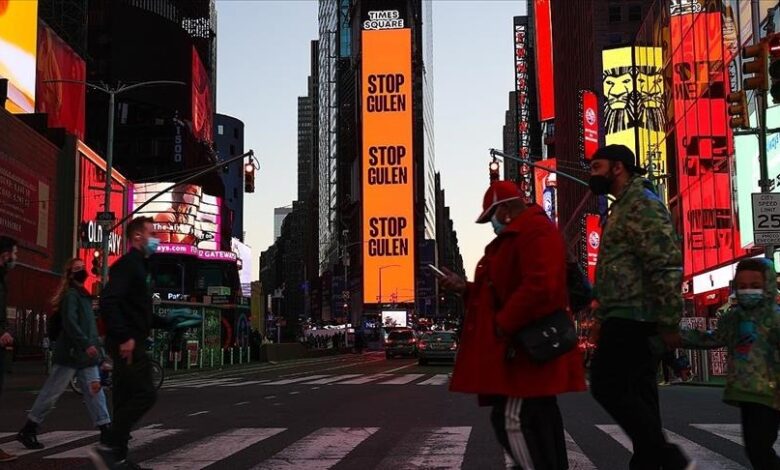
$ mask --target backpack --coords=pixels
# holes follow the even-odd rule
[[[577,312],[590,306],[593,299],[593,290],[587,276],[582,269],[579,263],[575,261],[567,261],[566,272],[570,306],[573,312]]]
[[[50,341],[57,341],[62,332],[63,328],[62,324],[62,320],[59,308],[58,308],[48,317],[47,324],[47,329],[48,337]]]

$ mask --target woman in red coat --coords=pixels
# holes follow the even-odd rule
[[[491,420],[500,442],[521,468],[540,470],[568,469],[563,425],[556,398],[557,394],[586,390],[582,358],[577,348],[544,364],[535,363],[522,349],[516,349],[514,357],[508,358],[511,337],[531,323],[568,306],[566,282],[566,252],[562,236],[540,207],[524,204],[517,184],[507,181],[496,181],[489,187],[483,202],[483,211],[476,223],[491,222],[497,237],[486,247],[484,256],[477,266],[474,282],[466,282],[448,270],[440,282],[442,287],[459,292],[463,295],[467,311],[461,334],[459,351],[450,387],[451,391],[478,394],[481,404],[493,406]]]

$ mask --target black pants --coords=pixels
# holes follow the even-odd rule
[[[144,351],[138,351],[138,345],[131,364],[118,355],[118,346],[110,345],[109,350],[114,361],[113,382],[113,416],[110,437],[106,440],[109,445],[120,450],[124,459],[127,452],[127,445],[131,430],[138,422],[153,406],[156,400],[156,390],[153,384],[152,368],[150,360]]]
[[[0,346],[0,394],[1,396],[4,383],[5,373],[6,373],[5,368],[6,352],[4,347]]]
[[[652,352],[649,338],[657,333],[656,324],[619,319],[609,319],[602,324],[600,337],[591,367],[591,391],[594,397],[621,427],[632,441],[634,453],[629,466],[630,470],[672,470],[685,469],[689,461],[678,447],[667,442],[662,429],[657,384],[659,358]]]
[[[741,403],[741,412],[743,435],[746,452],[753,468],[757,470],[780,470],[780,459],[772,448],[778,436],[778,426],[780,426],[780,411],[763,405],[752,403]]]
[[[491,415],[491,420],[496,436],[508,454],[512,456],[516,465],[514,469],[557,470],[567,470],[568,466],[564,428],[556,397],[523,398],[501,397],[493,407]]]

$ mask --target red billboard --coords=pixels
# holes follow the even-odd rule
[[[683,229],[684,275],[689,276],[706,271],[743,255],[732,201],[731,178],[734,151],[732,133],[727,124],[727,104],[725,100],[729,85],[725,60],[729,58],[724,49],[722,29],[722,16],[720,12],[683,14],[671,17],[670,22],[672,53],[672,76],[674,115],[674,129],[678,168],[677,174]]]
[[[551,20],[551,0],[535,0],[534,6],[535,20],[535,47],[536,59],[535,66],[537,74],[537,80],[539,116],[540,121],[554,120],[555,114],[554,83],[552,25]]]
[[[193,45],[192,50],[192,95],[191,99],[192,113],[193,133],[198,139],[213,142],[213,113],[210,81],[209,76],[203,64],[195,47]]]
[[[86,65],[84,60],[77,54],[50,28],[43,23],[39,21],[38,36],[38,44],[35,111],[48,114],[48,127],[60,127],[75,135],[79,139],[84,139],[85,119],[85,105],[86,87],[80,84],[59,82],[49,83],[44,82],[55,80],[65,80],[82,81],[86,80]]]
[[[599,145],[598,99],[595,93],[590,90],[582,90],[580,100],[580,117],[582,124],[580,130],[580,150],[583,161],[589,162],[597,150]]]
[[[601,240],[602,229],[600,223],[600,217],[595,214],[589,214],[585,216],[585,226],[587,262],[587,270],[588,278],[592,284],[595,283],[597,261]]]

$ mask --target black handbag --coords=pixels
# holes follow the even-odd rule
[[[533,361],[539,363],[545,363],[553,360],[572,350],[577,344],[578,339],[574,323],[568,313],[564,310],[560,310],[548,315],[521,329],[513,338],[513,344],[522,347]],[[509,358],[513,358],[515,352],[510,348]]]

